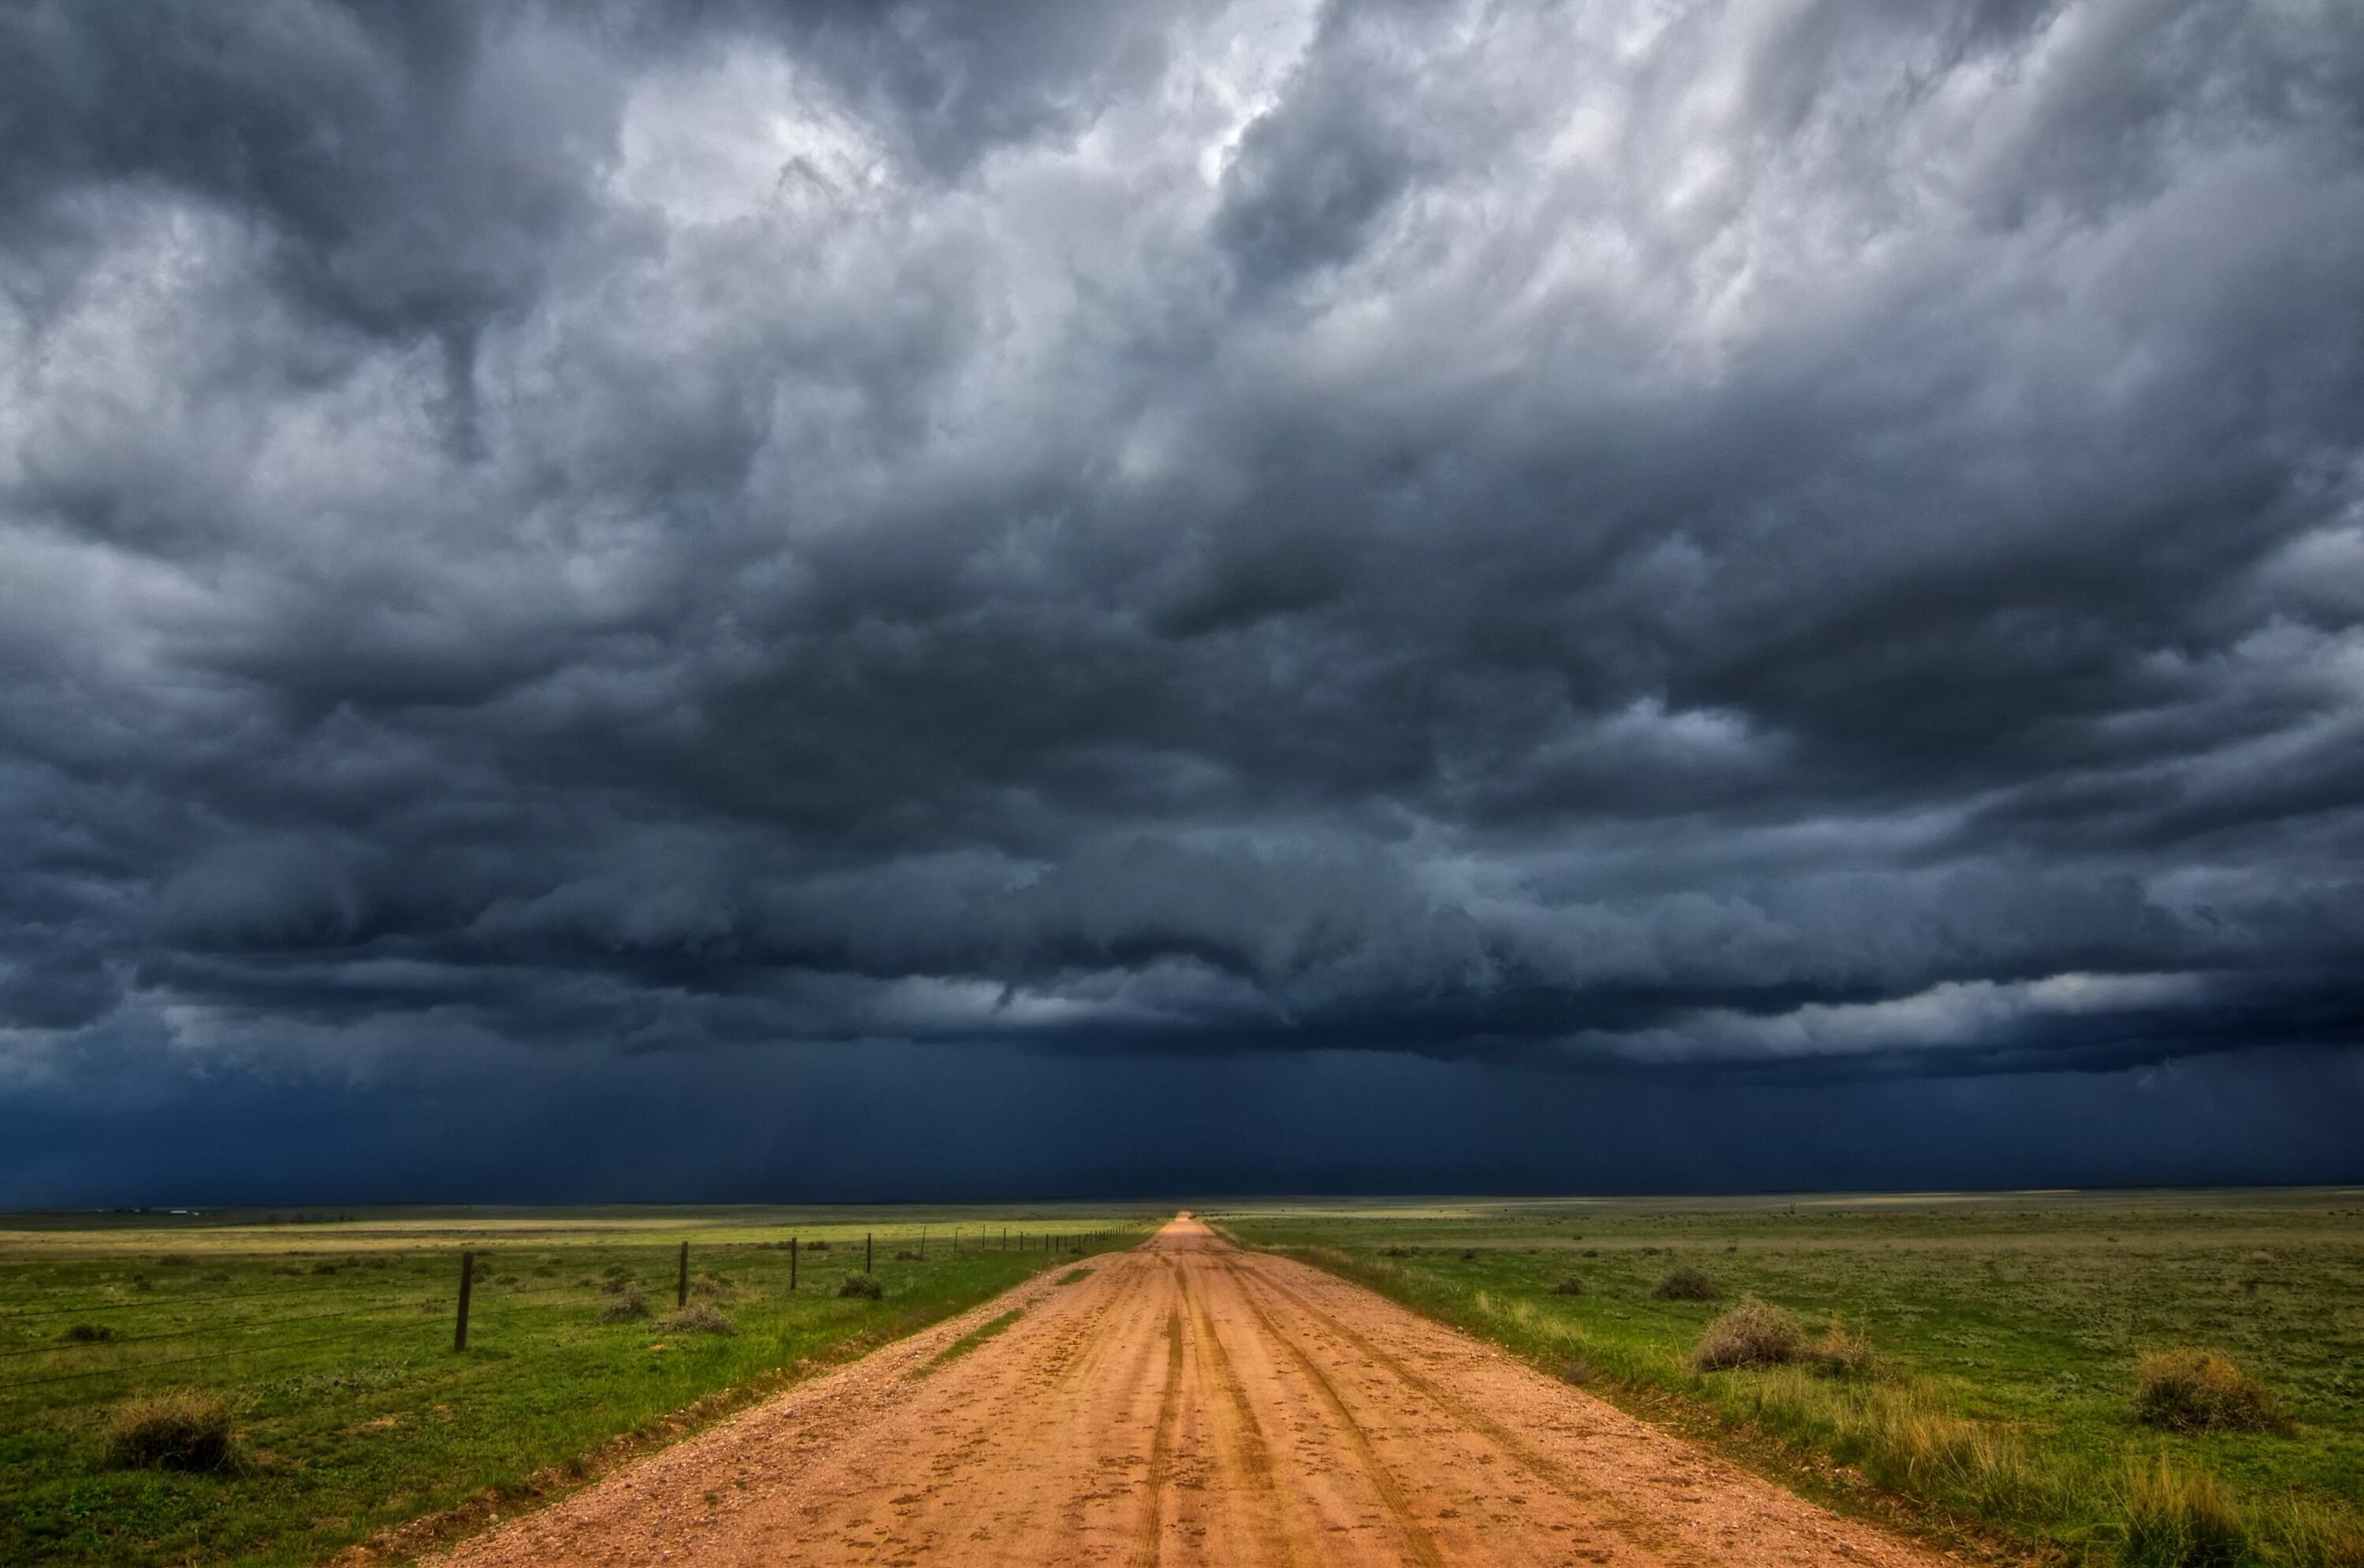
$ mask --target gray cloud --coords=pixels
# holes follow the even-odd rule
[[[2002,1073],[2355,1042],[2364,926],[2364,28],[2347,6],[1808,4],[1773,18],[1727,6],[366,6],[284,1],[242,6],[12,5],[0,23],[0,1061],[48,1083],[119,1036],[342,1062],[456,1039],[577,1051],[913,1039],[1165,1053],[1347,1048],[1665,1073]]]

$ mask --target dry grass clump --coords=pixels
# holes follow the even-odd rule
[[[1748,1296],[1709,1328],[1693,1352],[1693,1366],[1701,1372],[1779,1365],[1801,1359],[1805,1340],[1795,1319],[1783,1310]]]
[[[1653,1297],[1663,1300],[1701,1301],[1714,1300],[1720,1293],[1714,1282],[1702,1272],[1694,1267],[1678,1267],[1661,1279],[1652,1291]]]
[[[923,1261],[920,1252],[908,1249],[900,1249],[895,1252],[894,1257],[896,1261],[908,1262],[917,1262]]]
[[[240,1467],[239,1445],[228,1405],[217,1396],[197,1390],[180,1390],[130,1399],[115,1409],[106,1444],[108,1462],[118,1466],[217,1473],[232,1472]]]
[[[655,1327],[666,1333],[701,1333],[728,1336],[735,1333],[735,1324],[730,1318],[710,1303],[703,1300],[689,1303],[660,1319]]]
[[[606,1321],[623,1321],[638,1319],[648,1316],[650,1309],[646,1296],[637,1289],[625,1289],[612,1297],[602,1308],[601,1317]]]
[[[1879,1370],[1878,1360],[1868,1337],[1859,1330],[1848,1328],[1834,1314],[1823,1334],[1804,1347],[1801,1359],[1824,1376],[1843,1378],[1866,1378],[1875,1375]]]
[[[1585,1295],[1585,1288],[1582,1280],[1572,1274],[1563,1277],[1549,1287],[1549,1295],[1567,1296]]]
[[[690,1288],[693,1293],[704,1297],[716,1298],[724,1295],[728,1288],[727,1283],[712,1273],[701,1273],[691,1280]]]
[[[846,1274],[841,1281],[837,1293],[840,1297],[875,1300],[883,1298],[883,1285],[876,1277],[866,1273],[855,1272]]]
[[[2224,1485],[2203,1472],[2173,1469],[2162,1454],[2156,1467],[2131,1469],[2123,1492],[2123,1538],[2121,1561],[2131,1568],[2231,1568],[2249,1561],[2247,1535],[2237,1504]]]
[[[2179,1432],[2269,1430],[2281,1425],[2281,1418],[2268,1390],[2228,1361],[2213,1352],[2191,1346],[2145,1355],[2137,1364],[2134,1414],[2138,1422]]]
[[[113,1340],[117,1336],[111,1327],[101,1323],[85,1321],[72,1324],[61,1331],[61,1338],[72,1342],[102,1342]]]
[[[1390,1258],[1406,1258],[1415,1255],[1418,1250],[1412,1247],[1399,1245],[1390,1245],[1379,1249],[1379,1256]]]

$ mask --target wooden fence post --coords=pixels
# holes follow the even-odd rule
[[[789,1290],[794,1293],[797,1286],[797,1240],[792,1236],[789,1242],[790,1261],[790,1273]]]
[[[875,1273],[874,1251],[874,1238],[872,1234],[865,1232],[865,1262],[864,1273]]]
[[[920,1228],[918,1251],[920,1260],[924,1261],[926,1255],[927,1228],[924,1224]]]
[[[677,1281],[677,1307],[686,1307],[688,1284],[688,1262],[689,1243],[685,1240],[680,1245]]]
[[[463,1250],[455,1328],[454,1351],[458,1353],[466,1350],[474,1272],[474,1252]]]

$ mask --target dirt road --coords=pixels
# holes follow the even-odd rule
[[[1498,1351],[1310,1267],[1235,1250],[1185,1216],[1140,1250],[1093,1260],[1088,1276],[1062,1284],[1058,1273],[787,1394],[465,1545],[446,1561],[470,1567],[563,1563],[1108,1565],[1188,1564],[1929,1564],[1934,1559],[1751,1477]],[[945,1348],[1016,1307],[1022,1316],[963,1355],[939,1360]]]

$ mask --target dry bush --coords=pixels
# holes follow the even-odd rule
[[[662,1318],[655,1326],[662,1331],[669,1333],[702,1333],[719,1335],[735,1334],[735,1325],[730,1318],[708,1302],[697,1300]]]
[[[1475,1261],[1477,1254],[1474,1249],[1463,1249],[1459,1255],[1461,1261],[1466,1262]]]
[[[106,1325],[95,1322],[78,1322],[63,1329],[60,1338],[75,1342],[101,1342],[113,1340],[116,1336],[113,1329]]]
[[[2238,1506],[2224,1485],[2205,1473],[2172,1468],[2162,1454],[2156,1467],[2131,1470],[2122,1494],[2123,1531],[2122,1561],[2131,1568],[2232,1568],[2249,1560],[2247,1537]]]
[[[692,1278],[690,1288],[694,1294],[709,1298],[716,1298],[725,1295],[729,1287],[724,1281],[712,1273],[702,1273]]]
[[[1871,1377],[1879,1370],[1877,1357],[1869,1340],[1861,1330],[1848,1328],[1834,1314],[1823,1335],[1803,1348],[1802,1359],[1817,1372],[1827,1376],[1845,1378]]]
[[[2193,1347],[2182,1347],[2144,1356],[2137,1364],[2134,1415],[2142,1423],[2180,1432],[2269,1430],[2282,1423],[2270,1394],[2260,1384],[2216,1353]]]
[[[883,1298],[883,1284],[873,1275],[865,1273],[856,1272],[846,1274],[841,1281],[837,1293],[840,1297],[875,1300]]]
[[[155,1260],[156,1265],[169,1267],[179,1267],[193,1266],[196,1261],[193,1255],[182,1252],[167,1252],[158,1256]]]
[[[1700,1372],[1778,1365],[1799,1360],[1804,1350],[1803,1336],[1797,1323],[1786,1311],[1748,1296],[1712,1325],[1701,1340],[1692,1357],[1694,1368]]]
[[[1687,1266],[1677,1268],[1662,1278],[1651,1292],[1653,1297],[1663,1300],[1704,1301],[1715,1299],[1720,1293],[1714,1282],[1700,1270]]]
[[[228,1405],[217,1396],[195,1390],[180,1390],[135,1398],[117,1407],[110,1423],[106,1447],[108,1462],[119,1466],[218,1473],[236,1471],[240,1464],[239,1444]]]
[[[1549,1295],[1567,1296],[1585,1295],[1585,1286],[1580,1279],[1573,1275],[1566,1275],[1549,1287]]]
[[[1398,1245],[1390,1245],[1379,1249],[1379,1256],[1390,1258],[1407,1258],[1416,1254],[1417,1249],[1412,1247]]]
[[[908,1249],[899,1249],[893,1255],[895,1261],[909,1262],[917,1262],[923,1261],[921,1255],[917,1251]]]
[[[831,1251],[831,1242],[825,1239],[817,1239],[803,1243],[804,1251],[810,1252],[818,1252]]]
[[[628,1289],[617,1295],[603,1307],[601,1316],[607,1321],[623,1321],[646,1318],[650,1309],[646,1297],[638,1289]]]

